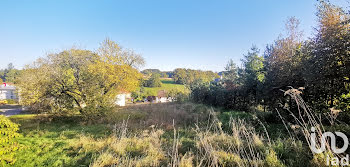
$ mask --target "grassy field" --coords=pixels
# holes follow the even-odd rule
[[[295,137],[290,136],[283,124],[275,124],[269,122],[270,113],[253,113],[229,111],[225,111],[199,104],[188,103],[168,103],[136,105],[118,108],[103,116],[93,119],[86,120],[79,116],[28,115],[17,115],[9,118],[14,122],[20,124],[20,136],[17,140],[21,147],[16,153],[16,161],[14,165],[19,167],[28,166],[91,166],[95,167],[114,166],[178,166],[182,167],[199,166],[273,166],[277,167],[290,166],[321,166],[326,163],[318,157],[314,157],[308,147],[303,141],[299,133],[295,130]]]
[[[18,115],[10,117],[12,121],[20,124],[20,131],[21,137],[18,138],[18,142],[21,146],[20,150],[16,153],[17,160],[14,166],[77,166],[80,164],[89,164],[93,155],[79,154],[70,148],[70,145],[78,141],[80,135],[90,135],[96,137],[102,137],[107,135],[110,133],[105,124],[81,125],[72,120],[75,118],[56,118],[53,120],[47,116],[39,115]]]
[[[152,104],[148,105],[127,107],[117,111],[107,117],[91,122],[84,120],[80,116],[61,117],[46,115],[16,115],[9,118],[14,122],[20,124],[20,131],[21,136],[17,139],[19,144],[21,145],[21,149],[16,154],[17,159],[14,165],[19,167],[28,166],[90,166],[100,156],[104,149],[86,151],[78,145],[86,140],[92,144],[94,140],[103,140],[112,136],[119,129],[124,127],[123,121],[127,123],[128,134],[138,134],[145,131],[151,131],[155,127],[164,130],[164,138],[172,138],[173,123],[184,129],[193,125],[188,125],[189,120],[202,120],[200,112],[196,113],[192,113],[194,109],[192,105],[172,104]]]
[[[161,90],[169,91],[173,89],[175,89],[183,91],[187,89],[184,85],[179,84],[175,84],[173,80],[171,78],[167,78],[167,79],[164,78],[160,81],[162,81],[162,86],[160,87],[156,87],[152,88],[148,87],[145,87],[145,91],[148,96],[157,96],[158,92]]]

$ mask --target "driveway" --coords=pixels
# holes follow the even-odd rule
[[[5,115],[7,117],[9,116],[21,114],[22,110],[22,107],[19,105],[2,105],[4,106],[0,106],[0,115]]]

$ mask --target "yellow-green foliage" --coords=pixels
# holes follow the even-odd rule
[[[18,144],[14,141],[14,138],[18,137],[19,135],[17,132],[19,129],[18,125],[12,122],[4,116],[0,115],[0,160],[1,164],[12,164],[15,162],[14,153],[18,148]]]
[[[237,154],[224,151],[220,150],[221,151],[215,151],[214,153],[217,158],[218,158],[219,164],[221,164],[223,166],[239,166],[242,162],[242,160],[238,154],[237,156]]]
[[[6,99],[8,105],[9,104],[17,104],[18,102],[18,100],[10,99]]]
[[[271,149],[270,149],[267,154],[266,157],[266,166],[273,167],[283,167],[285,166],[278,158],[275,151]]]
[[[97,53],[87,50],[73,49],[65,50],[59,53],[49,54],[45,58],[41,58],[31,65],[25,67],[16,85],[21,89],[21,104],[30,106],[34,110],[39,111],[63,113],[73,113],[78,111],[82,114],[89,116],[97,114],[100,114],[114,105],[115,99],[119,93],[133,91],[139,86],[139,82],[142,76],[135,67],[143,63],[143,58],[134,54],[123,50],[114,42],[107,39],[101,45]]]
[[[181,157],[179,164],[179,167],[192,167],[193,165],[193,160],[194,158],[192,154],[186,153],[185,155]]]
[[[334,156],[331,152],[322,152],[324,153],[315,154],[313,155],[313,159],[311,161],[311,166],[324,167],[330,166],[327,163],[327,159],[331,160]],[[329,161],[328,163],[330,163]]]

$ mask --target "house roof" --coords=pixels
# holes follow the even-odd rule
[[[158,97],[168,97],[166,95],[166,91],[165,90],[161,90],[159,91],[158,92]]]

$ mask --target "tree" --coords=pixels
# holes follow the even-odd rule
[[[10,62],[5,70],[7,71],[7,72],[12,70],[15,69],[14,65],[11,63]]]
[[[287,20],[285,27],[285,36],[281,36],[271,45],[267,46],[264,56],[265,59],[264,64],[266,72],[264,87],[264,101],[270,105],[271,107],[275,107],[279,104],[284,104],[286,100],[289,100],[289,103],[291,103],[290,99],[285,99],[281,90],[285,90],[290,89],[290,87],[298,88],[299,87],[303,87],[305,83],[303,76],[303,72],[304,74],[302,63],[305,56],[302,49],[302,44],[301,40],[302,34],[298,29],[299,25],[299,22],[296,18],[292,17]]]
[[[258,101],[260,97],[257,96],[261,94],[261,90],[262,82],[263,84],[265,78],[264,65],[264,58],[261,56],[259,56],[259,49],[255,46],[253,46],[249,52],[245,55],[244,54],[244,59],[241,60],[243,64],[243,68],[241,72],[240,73],[240,78],[243,78],[243,90],[246,95],[248,99],[247,100],[249,101],[258,103]]]
[[[315,36],[305,41],[302,40],[302,33],[298,28],[300,23],[296,18],[292,17],[288,19],[285,26],[286,33],[282,35],[272,44],[267,46],[263,57],[259,56],[258,48],[254,47],[244,56],[242,68],[236,68],[232,60],[229,61],[223,73],[227,75],[224,82],[199,85],[192,90],[191,98],[195,101],[213,105],[223,106],[227,108],[240,109],[245,108],[240,106],[251,106],[255,104],[263,104],[273,110],[277,107],[282,106],[292,111],[298,112],[297,106],[292,98],[283,96],[283,90],[287,90],[293,87],[299,90],[303,90],[302,95],[306,102],[319,112],[340,111],[350,111],[350,20],[350,15],[341,8],[333,5],[326,1],[320,1],[317,14],[318,20]],[[186,70],[179,70],[175,79],[187,81]],[[346,115],[349,112],[340,112]],[[343,121],[349,120],[347,116]],[[220,101],[226,101],[221,104]]]
[[[328,108],[344,106],[343,109],[350,108],[349,105],[339,105],[343,99],[342,97],[348,97],[347,95],[350,91],[348,88],[350,68],[350,39],[349,35],[350,23],[348,22],[350,16],[340,8],[333,5],[327,2],[321,1],[318,7],[317,15],[319,24],[316,35],[309,43],[309,50],[306,65],[305,77],[307,81],[307,87],[306,91],[310,103],[314,104],[314,107],[326,109]]]
[[[0,77],[3,81],[15,83],[18,76],[20,72],[20,70],[15,69],[15,68],[12,63],[9,63],[6,69],[0,71]]]
[[[2,81],[2,83],[5,79],[5,75],[3,74],[5,74],[5,70],[1,69],[0,72],[0,78]]]
[[[186,70],[181,68],[178,68],[174,70],[174,73],[173,78],[175,83],[180,84],[185,84],[186,82],[187,75]]]
[[[224,76],[223,77],[226,82],[229,81],[233,83],[236,83],[237,85],[238,75],[238,68],[236,64],[234,63],[232,59],[230,59],[227,64],[225,68],[225,71],[223,72]]]
[[[146,81],[145,87],[161,87],[162,85],[162,83],[160,79],[160,74],[156,73],[155,73],[153,74],[152,74],[150,78]]]
[[[161,78],[168,78],[169,76],[167,72],[161,72],[160,74]]]
[[[15,83],[16,85],[19,76],[20,76],[21,71],[16,69],[11,69],[13,70],[9,70],[5,78],[7,83],[8,82]]]
[[[146,70],[142,70],[141,73],[145,75],[149,76],[155,73],[160,73],[162,72],[158,69],[144,69]]]
[[[176,84],[182,84],[190,86],[194,84],[196,84],[204,82],[210,82],[219,77],[218,74],[215,73],[211,71],[207,71],[195,70],[179,68],[174,70],[173,78]]]
[[[133,68],[138,69],[143,66],[145,65],[145,61],[143,57],[132,50],[128,49],[124,49],[115,42],[107,38],[101,43],[101,47],[98,50],[99,55],[103,56],[103,57],[108,59],[112,57],[114,59],[112,60],[106,60],[109,61],[114,61],[114,63],[121,65],[127,65],[132,67]]]
[[[130,92],[136,89],[139,85],[141,75],[134,67],[137,63],[130,64],[128,60],[129,56],[124,52],[120,52],[118,45],[111,41],[107,40],[102,45],[97,54],[88,50],[83,50],[75,49],[65,50],[61,52],[47,55],[47,57],[39,59],[31,65],[25,67],[21,75],[18,85],[20,89],[21,99],[21,103],[35,108],[39,111],[43,110],[60,113],[77,111],[87,115],[94,113],[99,113],[105,109],[114,105],[115,96],[122,92]]]

